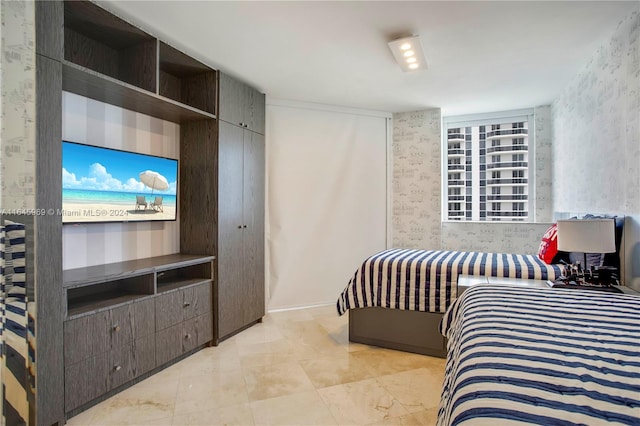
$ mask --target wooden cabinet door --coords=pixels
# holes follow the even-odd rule
[[[248,129],[263,135],[265,134],[265,95],[254,89],[250,89],[249,105],[248,112],[249,116],[248,121]]]
[[[211,283],[206,283],[184,289],[184,321],[211,311]]]
[[[219,80],[219,119],[235,125],[240,126],[247,121],[245,114],[247,107],[249,93],[246,85],[223,73],[220,73]]]
[[[91,356],[103,353],[107,351],[110,345],[109,322],[109,311],[103,311],[64,322],[64,355],[65,365],[69,365],[74,364]]]
[[[257,320],[265,315],[265,286],[264,275],[265,271],[264,250],[264,239],[265,227],[264,223],[265,197],[265,144],[263,135],[249,131],[244,131],[244,157],[243,222],[247,227],[243,229],[244,276],[242,281],[242,285],[246,306],[243,312],[243,323],[247,324]]]
[[[155,318],[156,322],[156,331],[159,331],[180,323],[184,320],[184,296],[182,291],[173,291],[158,295],[155,299],[156,314]]]
[[[239,313],[243,308],[245,296],[240,288],[242,280],[242,272],[245,267],[242,242],[243,228],[243,158],[244,154],[243,143],[243,128],[219,121],[218,210],[218,236],[219,240],[217,261],[218,265],[217,285],[218,289],[217,299],[218,315],[217,322],[218,332],[215,338],[220,339],[235,331],[243,326],[242,319]]]

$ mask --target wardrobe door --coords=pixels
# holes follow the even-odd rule
[[[246,266],[243,254],[243,155],[243,129],[220,120],[219,125],[219,171],[218,194],[218,254],[217,258],[218,266],[218,292],[217,296],[218,314],[218,332],[216,336],[218,340],[237,330],[243,326],[242,317],[242,312],[247,294],[241,289],[243,272]]]
[[[264,259],[265,209],[265,144],[263,135],[249,131],[244,131],[244,225],[248,226],[244,230],[244,256],[245,262],[243,286],[244,292],[247,296],[246,308],[243,312],[243,318],[245,325],[261,318],[265,313],[265,263]]]
[[[238,126],[243,126],[247,120],[247,111],[249,95],[249,88],[244,84],[223,73],[220,73],[219,80],[219,119],[228,123],[234,124]]]

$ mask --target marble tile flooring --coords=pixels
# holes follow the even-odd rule
[[[204,349],[69,420],[68,425],[345,425],[431,425],[435,422],[444,370],[444,360],[425,356],[378,348],[348,342],[348,315],[338,317],[334,305],[300,310],[271,313],[265,317],[264,321],[214,347]]]

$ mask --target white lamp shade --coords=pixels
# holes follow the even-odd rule
[[[559,220],[557,223],[557,242],[558,250],[569,252],[596,253],[611,253],[616,251],[615,242],[615,224],[614,219],[585,219],[583,220],[574,219],[570,220]]]

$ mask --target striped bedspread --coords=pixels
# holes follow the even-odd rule
[[[449,339],[446,369],[437,425],[503,425],[510,424],[563,425],[640,424],[640,296],[561,289],[550,289],[497,286],[476,286],[469,289],[454,303],[443,317],[441,332]]]
[[[376,307],[433,312],[444,312],[457,295],[457,275],[469,275],[551,280],[560,275],[561,271],[557,265],[548,265],[533,255],[404,249],[389,249],[376,254],[366,259],[358,269],[338,299],[337,308],[340,315],[344,314],[349,308]]]

